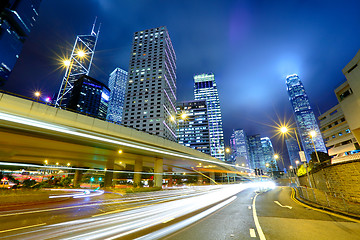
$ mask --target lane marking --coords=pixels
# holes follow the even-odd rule
[[[164,221],[161,223],[166,223],[171,221],[175,219],[176,218],[171,218],[169,219]]]
[[[281,207],[286,208],[292,209],[292,207],[290,206],[283,206],[280,202],[276,201],[273,202],[275,203]]]
[[[256,238],[256,234],[254,229],[250,228],[252,229],[249,229],[250,233],[250,237],[255,238]]]
[[[292,187],[291,199],[296,203],[306,208],[307,208],[320,212],[330,215],[340,218],[350,221],[358,223],[360,223],[360,221],[356,219],[344,216],[339,214],[333,213],[332,212],[320,209],[314,208],[301,202],[295,198],[295,191]]]
[[[3,233],[13,231],[24,229],[31,228],[31,227],[35,227],[39,226],[46,225],[46,223],[43,223],[39,224],[33,225],[22,227],[12,229],[4,230],[0,231],[0,233]]]
[[[256,194],[253,200],[252,209],[253,207],[253,216],[255,224],[260,240],[266,240],[266,238],[261,228],[256,212],[255,201],[256,203],[256,197],[260,194]]]

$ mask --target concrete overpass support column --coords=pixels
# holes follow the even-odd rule
[[[198,175],[197,178],[199,186],[200,185],[204,184],[203,183],[203,176],[202,175]]]
[[[215,181],[215,172],[209,172],[209,177]],[[210,180],[210,184],[214,184],[214,182]]]
[[[157,187],[162,187],[163,175],[163,159],[157,159],[155,160],[154,169],[154,186]]]
[[[108,159],[106,165],[107,172],[106,170],[105,174],[104,183],[104,187],[111,187],[112,185],[113,176],[114,174],[112,170],[114,170],[114,159]],[[108,171],[109,170],[111,171]]]
[[[172,187],[173,185],[173,179],[172,170],[173,172],[172,168],[168,168],[168,172],[170,172],[170,175],[167,177],[169,178],[168,183],[168,187]]]
[[[134,171],[135,173],[134,174],[133,183],[135,187],[140,186],[141,180],[141,173],[143,169],[142,170],[143,166],[143,160],[139,159],[137,159],[136,161],[135,159]]]
[[[81,182],[82,176],[83,171],[81,170],[75,170],[74,180],[73,181],[73,185],[74,187],[78,187],[79,186]]]

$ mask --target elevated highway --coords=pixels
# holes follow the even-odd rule
[[[65,166],[68,162],[74,167],[95,168],[107,170],[105,177],[105,183],[109,185],[113,176],[112,170],[131,170],[135,172],[134,177],[134,182],[140,182],[140,173],[144,167],[153,168],[155,175],[154,184],[161,187],[163,171],[192,171],[196,169],[205,170],[212,178],[215,173],[237,172],[232,166],[208,155],[157,136],[119,125],[44,104],[3,93],[0,93],[0,162],[15,162],[39,164],[44,164],[45,160],[52,163],[56,162]]]

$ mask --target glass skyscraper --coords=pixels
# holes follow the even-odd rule
[[[209,131],[210,141],[210,148],[211,156],[219,159],[223,161],[225,160],[224,147],[224,139],[221,114],[220,103],[216,84],[214,74],[202,74],[194,76],[195,85],[194,86],[194,90],[195,100],[206,100],[207,107],[208,111]]]
[[[146,132],[157,135],[175,142],[177,141],[176,130],[176,121],[171,120],[176,117],[176,57],[167,28],[164,26],[140,31],[134,33],[130,59],[123,117],[121,124]]]
[[[85,75],[89,75],[94,53],[96,46],[98,38],[100,27],[98,28],[97,33],[95,30],[96,18],[91,31],[90,35],[78,35],[75,42],[70,58],[66,63],[67,67],[59,89],[55,103],[56,106],[66,106],[72,91],[75,82],[80,76]]]
[[[86,75],[82,75],[79,79],[74,82],[74,86],[71,93],[67,106],[67,108],[80,112],[84,114],[89,115],[103,119],[107,118],[106,117],[110,92],[109,88],[104,84]]]
[[[128,73],[124,70],[120,68],[116,68],[110,75],[108,85],[111,92],[110,91],[110,96],[108,110],[106,119],[109,121],[120,124],[122,119],[123,110],[125,95],[126,88],[127,76]]]
[[[258,168],[256,169],[261,169],[266,170],[262,145],[260,136],[258,133],[257,135],[249,136],[248,138],[250,161],[250,167],[253,169]]]
[[[316,135],[313,140],[317,151],[327,152],[318,124],[313,111],[311,107],[306,93],[303,85],[298,75],[294,74],[286,77],[286,82],[289,99],[293,109],[296,123],[300,138],[307,161],[311,160],[310,159],[310,155],[314,150],[314,149],[310,135],[310,131],[315,131]]]
[[[276,161],[274,157],[274,151],[272,143],[269,137],[264,137],[260,139],[261,141],[262,146],[263,150],[263,156],[262,167],[264,170],[264,166],[267,173],[270,169],[270,171],[277,171],[278,169],[278,167]],[[268,168],[267,166],[266,168],[266,164],[269,164]],[[265,163],[265,167],[264,165]]]
[[[177,121],[178,127],[177,129],[178,143],[190,147],[199,151],[210,155],[210,143],[209,134],[208,119],[206,101],[201,100],[199,101],[191,101],[181,102],[177,103]]]
[[[291,165],[294,167],[296,167],[296,161],[299,161],[300,164],[300,162],[299,147],[296,139],[290,136],[288,136],[285,140],[286,145],[288,152],[289,157]]]
[[[232,160],[237,164],[240,166],[249,167],[250,165],[249,147],[246,133],[243,129],[239,129],[237,130],[233,130],[233,132],[230,138],[230,144]]]
[[[0,87],[3,86],[8,79],[13,68],[17,60],[18,59],[24,43],[37,19],[41,0],[1,0],[0,7]]]

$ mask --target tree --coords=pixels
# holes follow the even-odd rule
[[[331,159],[331,158],[327,153],[321,152],[317,152],[320,162],[321,163]],[[316,158],[316,153],[314,152],[312,152],[310,156],[311,158],[311,160],[310,161],[314,163],[318,163],[317,156]]]

